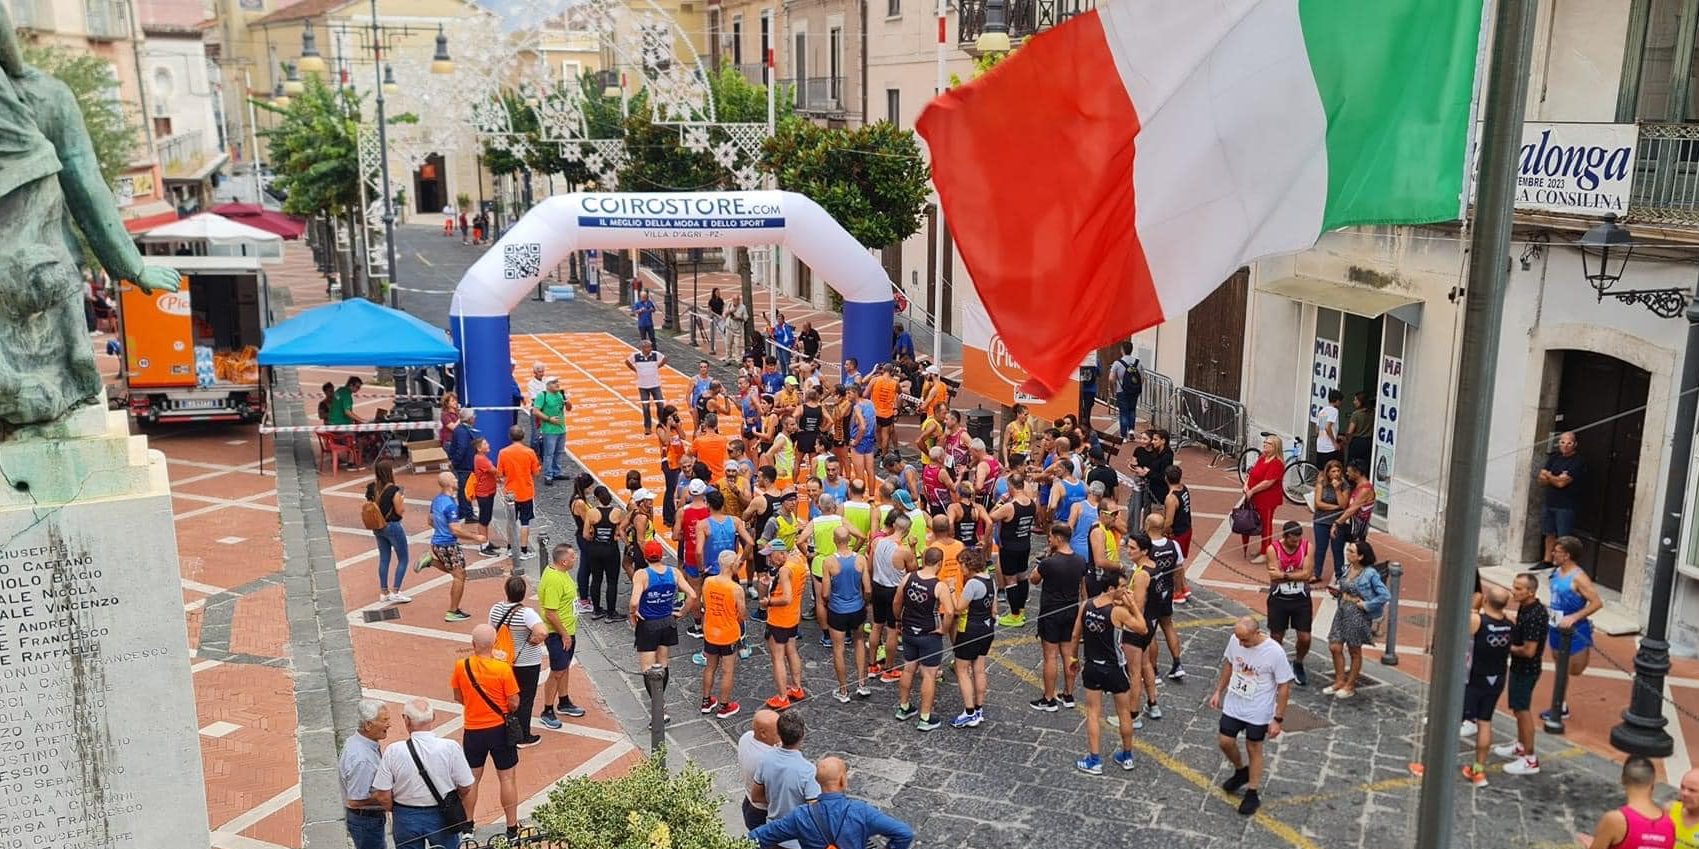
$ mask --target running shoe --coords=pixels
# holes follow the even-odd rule
[[[528,748],[536,746],[542,742],[542,738],[537,735],[532,735],[516,744],[516,748]]]
[[[1471,738],[1477,734],[1477,725],[1474,721],[1464,720],[1461,725],[1458,732],[1460,737]]]
[[[417,563],[414,568],[414,572],[422,571],[432,566],[434,562],[434,553],[426,553]]]
[[[786,693],[787,698],[792,702],[799,702],[808,698],[808,694],[803,688],[789,688]]]
[[[1059,702],[1061,707],[1069,709],[1076,709],[1076,702],[1072,693],[1061,693],[1059,696]]]
[[[585,714],[585,709],[567,700],[564,704],[557,704],[556,713],[572,718],[582,718]]]
[[[700,706],[699,712],[704,715],[713,713],[718,706],[718,702],[715,698],[710,696],[703,699]]]
[[[463,621],[471,618],[469,614],[456,610],[452,610],[445,613],[443,618],[445,622],[454,622]]]
[[[1540,773],[1540,765],[1537,756],[1527,755],[1518,758],[1505,765],[1504,773],[1514,775],[1534,775]]]
[[[1475,788],[1483,788],[1488,786],[1488,780],[1484,769],[1478,769],[1472,765],[1465,765],[1461,770],[1464,779],[1471,782]]]
[[[694,665],[704,667],[706,666],[706,661],[705,654],[699,650],[692,655],[691,660]]]
[[[820,646],[824,648],[829,648],[833,645],[829,633],[822,632],[820,639]]]
[[[1548,709],[1540,713],[1540,719],[1549,722],[1553,720],[1552,711]],[[1562,716],[1565,720],[1570,717],[1570,709],[1566,703],[1562,710]]]
[[[409,603],[414,599],[398,591],[389,594],[389,602],[396,604],[404,604]]]
[[[1007,628],[1020,628],[1025,626],[1025,618],[1024,614],[1016,614],[1010,613],[998,617],[997,623],[1001,626]]]
[[[801,614],[801,619],[808,621],[815,621],[815,614],[812,608],[805,608]]]
[[[974,717],[971,723],[971,727],[977,727],[985,721],[984,718],[983,708],[977,708],[974,712]]]
[[[1341,700],[1352,698],[1355,693],[1355,689],[1343,689],[1338,691],[1334,694],[1334,698]]]
[[[1260,806],[1260,794],[1256,789],[1248,790],[1238,806],[1238,813],[1244,816],[1250,816],[1256,813]]]
[[[895,711],[895,718],[903,722],[918,715],[918,710],[910,705],[905,704],[898,705]]]
[[[727,719],[734,716],[740,712],[741,707],[738,701],[729,701],[721,704],[714,715],[719,719]]]
[[[886,663],[888,656],[887,650],[885,645],[882,644],[878,646],[875,656],[876,663],[882,664]]]
[[[767,699],[764,704],[768,708],[777,711],[782,711],[791,707],[791,701],[781,694]]]
[[[594,607],[593,603],[587,599],[579,599],[576,603],[577,611],[580,613],[584,613],[592,611]]]
[[[851,696],[847,687],[839,687],[834,692],[834,697],[839,703],[846,704],[851,701]]]
[[[1292,669],[1295,683],[1299,686],[1307,686],[1307,673],[1302,663],[1297,663],[1292,665]]]
[[[1158,720],[1162,719],[1164,715],[1162,710],[1156,702],[1148,702],[1145,709],[1144,714],[1153,720]]]
[[[1519,741],[1514,741],[1493,746],[1491,750],[1494,755],[1502,758],[1519,759],[1525,756],[1526,752]]]
[[[498,556],[502,553],[501,550],[491,543],[486,543],[478,549],[478,554],[488,557],[493,557]]]
[[[700,639],[704,637],[704,632],[700,623],[693,623],[687,626],[686,635],[690,637]]]
[[[552,730],[559,730],[564,724],[551,712],[545,712],[538,717],[539,723]]]
[[[916,725],[916,729],[922,732],[929,732],[942,727],[942,723],[935,716],[922,716]]]
[[[877,660],[869,665],[867,672],[867,679],[877,679],[883,671],[881,663]]]
[[[1125,771],[1131,771],[1134,767],[1134,759],[1132,751],[1123,750],[1115,752],[1112,756],[1112,760]]]
[[[1184,604],[1189,600],[1191,593],[1189,588],[1184,590],[1178,591],[1173,595],[1172,600],[1173,604]]]
[[[1340,690],[1336,685],[1330,684],[1326,687],[1324,687],[1322,691],[1323,695],[1332,696]]]
[[[871,697],[873,691],[864,684],[856,688],[855,696],[863,699]]]
[[[1075,768],[1082,772],[1091,775],[1103,775],[1103,769],[1102,759],[1095,754],[1089,754],[1076,761]]]
[[[1040,698],[1029,701],[1029,706],[1036,710],[1046,712],[1057,712],[1060,708],[1060,703],[1053,699]]]
[[[1180,663],[1176,662],[1171,667],[1170,671],[1167,676],[1168,679],[1176,681],[1183,681],[1187,674],[1185,669]]]
[[[950,724],[954,728],[960,729],[970,727],[974,724],[974,714],[971,712],[964,711],[952,720]]]
[[[883,671],[879,677],[882,682],[891,683],[897,682],[901,680],[902,673],[899,668],[894,668]]]

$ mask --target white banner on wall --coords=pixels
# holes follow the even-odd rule
[[[1398,425],[1400,414],[1403,359],[1392,356],[1382,356],[1376,403],[1376,418],[1371,471],[1378,501],[1385,501],[1389,495],[1394,466]]]
[[[1339,342],[1317,337],[1315,341],[1312,371],[1312,385],[1310,393],[1309,420],[1312,424],[1316,424],[1318,414],[1327,401],[1329,393],[1339,388],[1340,360],[1341,347]]]
[[[1638,127],[1634,124],[1528,122],[1523,125],[1523,137],[1519,153],[1515,203],[1516,209],[1598,217],[1609,211],[1624,216],[1629,202],[1637,153]],[[1470,168],[1470,196],[1473,201],[1475,167]],[[1478,167],[1478,142],[1471,161]]]

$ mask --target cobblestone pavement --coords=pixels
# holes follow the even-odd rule
[[[1379,665],[1373,650],[1359,699],[1327,700],[1318,690],[1331,668],[1321,643],[1309,661],[1313,687],[1294,690],[1285,736],[1270,745],[1263,811],[1247,821],[1216,786],[1228,773],[1215,746],[1216,715],[1203,705],[1233,618],[1256,599],[1244,586],[1252,569],[1221,551],[1228,535],[1215,532],[1237,487],[1199,455],[1185,461],[1201,499],[1199,539],[1210,538],[1203,569],[1193,566],[1196,593],[1178,615],[1190,679],[1159,688],[1165,715],[1137,734],[1135,770],[1090,778],[1071,766],[1083,750],[1082,712],[1037,713],[1025,704],[1038,692],[1039,649],[1031,628],[1000,632],[993,653],[987,722],[977,729],[920,732],[892,718],[895,685],[876,685],[873,698],[841,705],[831,700],[831,660],[812,625],[805,625],[802,647],[812,697],[800,706],[811,728],[805,751],[812,757],[841,753],[852,766],[852,791],[914,824],[925,846],[973,847],[1030,846],[1040,841],[1066,845],[1209,847],[1375,847],[1410,844],[1419,782],[1408,767],[1419,754],[1425,705],[1422,682],[1405,671],[1427,672],[1423,650],[1406,648],[1400,669]],[[1456,828],[1460,847],[1566,846],[1617,798],[1613,766],[1600,754],[1558,738],[1541,737],[1543,774],[1529,778],[1506,777],[1494,766],[1487,789],[1459,788]],[[700,673],[687,659],[697,642],[685,637],[672,664],[670,749],[713,771],[730,801],[741,795],[731,754],[754,706],[772,685],[763,651],[739,666],[736,690],[746,709],[736,721],[722,722],[698,715]],[[609,708],[633,739],[647,747],[647,714],[625,624],[597,624],[585,628],[585,646],[601,657],[591,675]],[[629,319],[609,303],[522,304],[513,317],[514,335],[602,332],[633,339]],[[477,251],[403,232],[404,277],[410,285],[448,291]],[[564,486],[540,493],[540,525],[556,540],[571,530]],[[403,306],[432,321],[443,321],[445,296],[409,293]],[[950,675],[942,677],[937,712],[947,718],[961,708]],[[663,336],[660,347],[676,363],[691,363],[699,356],[685,343]],[[584,366],[621,356],[620,345],[571,353]],[[574,399],[586,415],[598,415],[595,404],[624,405],[623,399]],[[1419,612],[1404,643],[1426,644]],[[1427,597],[1421,580],[1406,583],[1419,611]],[[1501,740],[1512,734],[1507,716],[1495,727]],[[735,805],[728,802],[727,822],[736,822]],[[1105,745],[1114,746],[1113,730],[1105,729]]]

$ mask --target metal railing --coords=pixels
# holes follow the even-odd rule
[[[1162,429],[1174,434],[1179,433],[1178,422],[1179,395],[1172,378],[1147,368],[1144,372],[1143,388],[1139,400],[1140,413],[1150,427]]]
[[[19,29],[25,29],[41,31],[52,31],[54,27],[54,12],[52,0],[7,0],[7,7],[11,14],[14,26]]]
[[[765,67],[763,63],[744,63],[736,64],[735,68],[753,85],[761,86],[766,84],[764,73]]]
[[[203,132],[198,129],[172,135],[158,142],[158,156],[160,164],[168,175],[175,176],[191,173],[201,166],[206,160],[208,155]]]
[[[1640,124],[1628,218],[1637,222],[1689,225],[1699,225],[1699,123],[1679,124],[1648,124]]]
[[[1216,456],[1210,465],[1214,465],[1224,459],[1232,461],[1247,442],[1247,411],[1242,403],[1187,387],[1180,387],[1177,392],[1177,426],[1173,433],[1181,445],[1199,445],[1213,450]]]
[[[1020,39],[1059,24],[1075,16],[1095,8],[1095,0],[1005,0],[1005,18],[1011,39]],[[984,30],[986,0],[960,0],[958,24],[958,41],[963,44],[973,43]]]
[[[781,81],[793,87],[796,107],[800,110],[818,112],[836,112],[844,110],[845,79],[841,77],[804,77],[799,79]]]
[[[89,38],[99,40],[121,40],[130,37],[129,20],[125,3],[120,0],[85,0],[86,34]]]

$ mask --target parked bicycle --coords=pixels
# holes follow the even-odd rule
[[[1320,468],[1306,457],[1302,438],[1293,436],[1286,439],[1286,448],[1284,454],[1285,471],[1282,480],[1282,488],[1287,500],[1294,505],[1308,505],[1307,497],[1313,492]],[[1240,484],[1246,483],[1251,469],[1261,457],[1260,448],[1248,446],[1239,451],[1237,468]],[[1261,438],[1276,436],[1271,432],[1261,432]]]

